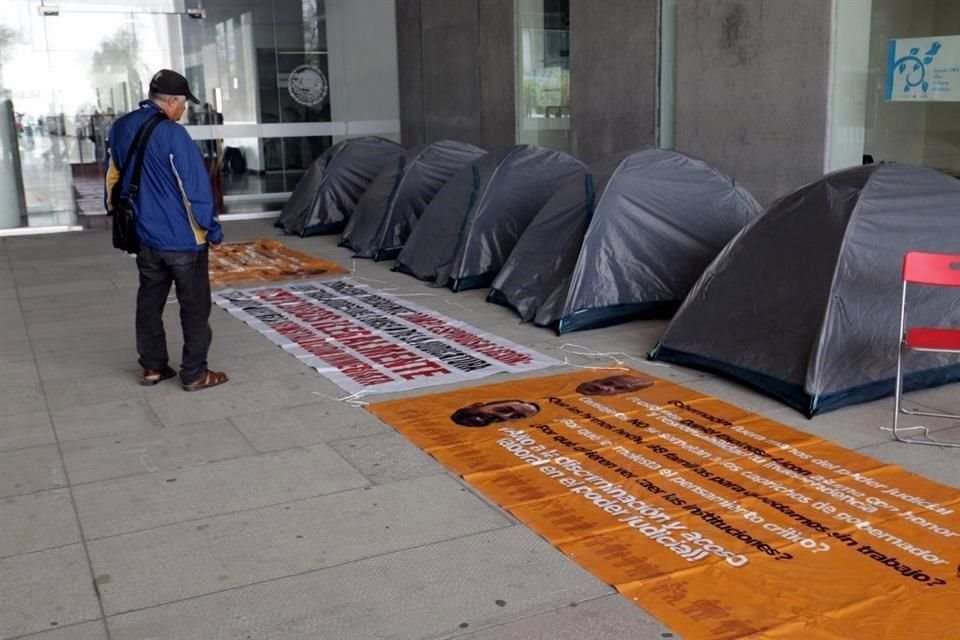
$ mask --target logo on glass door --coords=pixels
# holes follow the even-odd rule
[[[326,100],[328,93],[328,83],[326,77],[320,69],[311,65],[301,65],[290,73],[288,81],[288,91],[295,101],[305,106],[312,107],[320,105]]]

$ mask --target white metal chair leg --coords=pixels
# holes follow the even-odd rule
[[[922,416],[946,419],[960,419],[960,415],[934,412],[904,409],[902,405],[903,381],[902,362],[905,345],[902,341],[898,350],[895,388],[895,408],[892,432],[895,440],[903,443],[951,448],[960,448],[960,442],[946,442],[937,440],[929,436],[929,429],[925,426],[920,425],[909,427],[900,427],[900,415]],[[902,432],[922,429],[922,436],[906,437]]]
[[[913,330],[907,331],[906,312],[908,283],[930,286],[960,287],[960,274],[957,270],[960,256],[910,251],[905,254],[903,264],[899,332],[899,345],[896,366],[894,419],[891,431],[895,440],[905,443],[954,448],[960,448],[960,442],[949,442],[939,441],[931,437],[926,426],[901,427],[900,414],[943,419],[960,419],[960,415],[937,412],[906,409],[902,407],[903,383],[903,361],[905,352],[909,349],[907,339]],[[960,354],[957,344],[945,337],[956,337],[958,330],[947,328],[938,334],[928,328],[922,329],[917,328],[917,341],[912,350]],[[921,436],[906,437],[903,432],[921,430]]]

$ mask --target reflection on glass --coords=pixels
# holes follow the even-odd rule
[[[960,177],[960,101],[890,101],[885,98],[890,39],[950,37],[960,34],[960,2],[897,0],[875,0],[871,2],[838,4],[831,109],[830,147],[827,167],[832,170],[866,162],[897,162],[929,166]]]
[[[103,224],[102,167],[112,122],[147,98],[150,77],[161,67],[182,71],[201,103],[190,107],[183,120],[204,157],[219,209],[227,213],[276,210],[312,162],[343,135],[399,135],[394,0],[157,0],[56,0],[59,15],[41,16],[38,0],[0,0],[0,98],[12,99],[16,113],[12,144],[22,160],[29,224]],[[7,158],[0,135],[0,175],[8,177]],[[4,203],[6,181],[20,188],[20,180],[0,180],[0,208]],[[206,16],[200,20],[184,10],[202,5]]]
[[[543,145],[561,149],[569,149],[569,15],[569,0],[517,0],[518,55],[517,86],[518,142]]]

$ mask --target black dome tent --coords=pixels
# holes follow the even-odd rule
[[[449,140],[442,140],[425,146],[420,146],[407,152],[385,166],[370,185],[358,203],[340,239],[340,245],[352,248],[356,257],[380,260],[396,258],[423,212],[438,192],[459,169],[483,155],[485,151],[470,144]]]
[[[377,137],[363,137],[344,140],[326,150],[312,165],[299,182],[275,224],[289,234],[296,234],[302,237],[321,234],[337,233],[342,230],[358,201],[381,169],[404,152],[404,148],[395,142]]]
[[[700,275],[729,240],[760,212],[761,207],[745,189],[703,161],[672,150],[649,148],[617,155],[592,164],[582,179],[569,182],[547,203],[526,230],[492,286],[489,300],[516,309],[524,321],[534,320],[537,325],[553,327],[559,333],[604,326],[635,317],[664,316],[674,312]]]
[[[397,270],[440,285],[448,285],[455,291],[487,286],[494,278],[528,224],[546,202],[562,184],[584,170],[584,164],[566,152],[534,145],[518,145],[488,153],[456,173],[428,206],[397,259]]]
[[[673,319],[650,357],[716,372],[741,381],[810,415],[893,394],[896,362],[903,259],[908,250],[960,254],[960,181],[932,169],[896,163],[857,167],[832,173],[781,198],[736,237],[706,270]],[[923,327],[960,325],[960,300],[950,291],[927,286],[911,300],[911,321]],[[956,356],[927,353],[911,355],[905,362],[905,389],[918,389],[960,380],[960,364]]]

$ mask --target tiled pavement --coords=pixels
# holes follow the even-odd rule
[[[136,277],[133,261],[110,249],[105,231],[78,234],[0,239],[0,640],[148,640],[432,638],[566,640],[675,637],[665,627],[578,567],[367,412],[335,400],[346,394],[221,310],[214,308],[211,365],[231,373],[228,386],[187,395],[174,382],[151,388],[138,387],[132,328]],[[956,451],[895,445],[879,427],[889,423],[890,400],[846,409],[810,421],[762,396],[698,372],[631,360],[631,365],[714,394],[726,400],[951,485],[960,482]],[[356,274],[374,285],[420,295],[415,301],[578,366],[604,363],[560,349],[568,341],[594,352],[623,351],[641,357],[662,330],[663,322],[640,322],[558,338],[548,331],[520,325],[510,311],[483,302],[483,292],[452,293],[429,288],[380,264],[356,262]],[[289,245],[354,266],[333,238],[287,239]],[[913,394],[926,407],[960,410],[960,395],[954,386]],[[227,234],[233,240],[276,235],[266,221],[230,224]],[[175,304],[170,304],[168,329],[172,356],[180,350]]]

